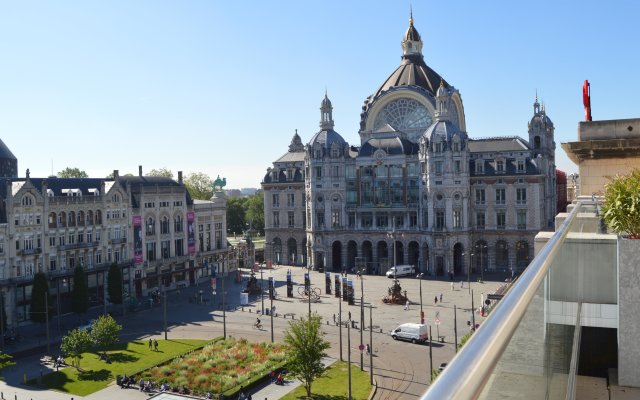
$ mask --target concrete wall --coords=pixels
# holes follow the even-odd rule
[[[581,162],[579,167],[580,171],[580,194],[590,196],[591,194],[600,192],[604,190],[604,185],[609,181],[607,177],[611,176],[628,174],[633,168],[640,168],[640,158],[612,158],[608,159],[585,159]],[[637,131],[640,132],[640,127]]]
[[[616,237],[617,236],[586,233],[570,232],[567,237],[550,270],[549,291],[549,301],[578,302],[600,304],[617,304]],[[535,243],[536,255],[554,233],[544,232],[537,235]]]
[[[607,120],[599,121],[585,121],[579,122],[578,133],[578,137],[579,141],[618,139],[640,138],[640,119],[635,118],[633,119]]]
[[[640,240],[636,239],[630,240],[621,238],[618,242],[619,301],[618,330],[618,378],[620,386],[640,387],[640,338],[638,332],[640,332],[640,274],[638,270],[640,263]]]

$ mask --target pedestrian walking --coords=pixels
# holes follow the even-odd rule
[[[438,296],[436,295],[434,299],[435,304],[437,305],[438,301]]]
[[[409,310],[409,300],[407,300],[405,304],[404,310],[407,311],[405,310]]]
[[[336,324],[336,315],[334,312],[333,317],[333,322],[335,326]]]
[[[463,283],[465,282],[461,280],[461,284],[460,288],[463,288]]]
[[[366,344],[366,354],[369,355],[371,350],[370,345],[368,344]]]
[[[454,283],[452,282],[451,281],[450,285],[452,292],[454,289]]]
[[[443,295],[444,294],[440,293],[440,299],[439,299],[442,304]]]
[[[149,350],[152,350],[152,340],[150,337],[148,341],[148,346]]]
[[[158,341],[156,340],[155,339],[153,343],[154,345],[154,350],[157,351],[158,351]]]

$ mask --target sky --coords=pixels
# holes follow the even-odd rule
[[[362,103],[400,64],[402,38],[412,9],[415,25],[422,38],[425,62],[460,92],[464,103],[467,131],[471,138],[517,135],[526,139],[536,91],[555,127],[556,167],[569,173],[578,171],[559,144],[577,140],[578,121],[584,120],[582,85],[585,78],[590,81],[593,120],[639,118],[640,32],[637,28],[640,2],[628,0],[612,1],[403,1],[288,0],[270,1],[74,1],[0,1],[0,137],[18,159],[19,176],[46,177],[73,166],[95,177],[105,177],[116,169],[122,174],[164,168],[185,173],[199,172],[227,178],[227,189],[259,187],[268,167],[286,152],[296,128],[305,144],[319,129],[320,103],[326,90],[332,102],[335,128],[351,145],[359,145],[358,133]]]

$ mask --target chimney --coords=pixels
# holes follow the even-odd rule
[[[142,169],[142,165],[139,165],[139,176],[141,177],[143,176]]]
[[[178,182],[179,184],[183,184],[183,178],[182,171],[178,171]]]
[[[113,170],[113,179],[116,180],[119,178],[119,170]]]

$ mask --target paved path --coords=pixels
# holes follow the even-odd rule
[[[433,336],[439,329],[439,334],[445,336],[445,344],[433,343],[433,367],[448,361],[455,355],[453,341],[453,306],[457,305],[458,338],[467,332],[467,321],[471,321],[471,299],[466,280],[462,289],[456,281],[453,291],[449,281],[411,278],[400,279],[403,290],[407,290],[411,303],[408,311],[404,311],[402,306],[387,305],[380,301],[393,281],[385,277],[366,276],[361,280],[355,279],[357,303],[350,306],[325,292],[324,273],[311,272],[311,284],[321,289],[320,301],[311,305],[311,310],[324,317],[326,338],[333,344],[327,353],[334,358],[347,360],[347,327],[340,328],[333,323],[333,316],[338,315],[340,306],[344,318],[350,313],[354,320],[360,321],[360,292],[364,293],[365,304],[373,304],[373,323],[369,323],[369,311],[365,310],[365,329],[372,325],[373,366],[375,378],[379,386],[375,399],[417,399],[428,389],[429,367],[429,346],[393,341],[387,333],[401,323],[420,321],[420,285],[422,285],[423,309],[427,323],[432,324]],[[203,284],[177,292],[169,292],[168,313],[169,338],[195,338],[210,339],[222,335],[226,326],[227,335],[269,342],[271,335],[271,316],[262,315],[263,330],[252,329],[252,325],[263,304],[260,296],[251,296],[249,305],[240,307],[240,294],[247,282],[235,283],[227,279],[225,304],[231,309],[226,314],[226,325],[220,311],[221,289],[214,299],[209,286]],[[19,400],[32,399],[80,399],[80,397],[50,391],[44,392],[25,388],[21,383],[24,372],[30,378],[39,376],[40,368],[39,358],[45,352],[43,347],[30,356],[24,353],[28,348],[43,344],[42,336],[36,334],[42,327],[21,328],[25,341],[12,347],[24,354],[18,358],[18,365],[4,371],[6,381],[0,383],[0,391],[4,393],[5,399],[14,399],[14,392]],[[265,287],[269,275],[274,277],[279,297],[273,302],[277,315],[273,320],[274,340],[281,340],[291,318],[297,319],[308,314],[308,304],[298,297],[286,298],[286,266],[273,270],[264,270]],[[163,315],[161,306],[156,307],[118,318],[123,327],[123,341],[152,337],[163,338]],[[85,398],[93,400],[120,400],[148,398],[148,395],[132,389],[124,390],[113,384],[107,388]],[[480,305],[480,292],[491,293],[501,284],[501,280],[496,282],[472,283],[476,306]],[[351,361],[360,364],[360,330],[351,329]],[[253,396],[258,400],[279,398],[287,388],[269,384],[263,397]],[[304,270],[298,267],[290,267],[294,278],[294,295],[298,296],[297,288],[303,281]],[[203,296],[208,302],[200,304],[188,300],[203,289]],[[442,293],[444,301],[434,304],[434,297]],[[363,342],[368,343],[370,332],[363,332]],[[368,357],[363,357],[364,369],[369,370]],[[265,294],[264,307],[270,309],[270,301]],[[437,312],[440,322],[439,326],[433,325]],[[476,314],[476,323],[483,319]],[[54,344],[51,349],[59,348],[59,344]],[[339,343],[342,336],[342,351]]]

